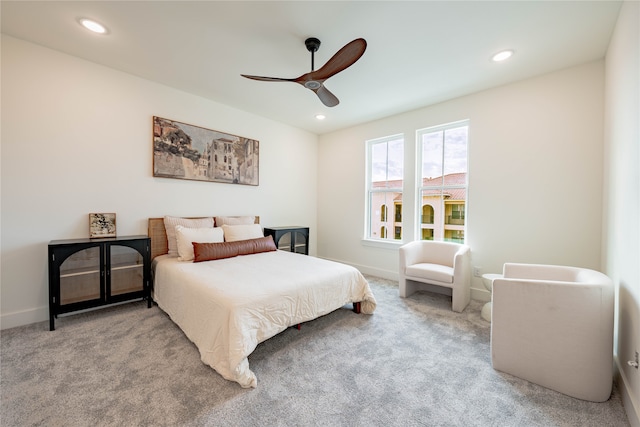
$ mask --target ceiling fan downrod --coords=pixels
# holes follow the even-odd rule
[[[314,54],[319,48],[321,43],[319,39],[315,38],[308,38],[305,40],[305,44],[308,51],[311,52],[311,71],[315,71],[314,64]]]

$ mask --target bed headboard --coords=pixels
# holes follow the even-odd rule
[[[168,245],[167,236],[164,224],[164,218],[148,218],[148,235],[151,240],[151,259],[153,259],[157,256],[169,253],[168,252]],[[259,225],[259,216],[255,216],[255,223]]]

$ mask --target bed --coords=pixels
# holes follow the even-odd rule
[[[355,311],[371,315],[376,307],[376,301],[367,281],[357,269],[347,265],[314,257],[276,250],[271,237],[242,239],[242,232],[234,238],[240,246],[253,241],[264,242],[268,250],[210,260],[206,257],[202,258],[203,248],[216,248],[237,243],[194,243],[195,260],[182,260],[169,248],[174,236],[168,236],[164,218],[150,218],[148,223],[152,254],[153,300],[182,330],[198,349],[203,362],[211,367],[227,380],[235,381],[245,388],[256,387],[258,378],[249,368],[248,357],[260,343],[290,327],[315,319],[352,303]],[[230,237],[241,226],[223,225],[224,232]],[[187,231],[182,227],[175,227],[179,232],[196,232],[195,226]],[[253,220],[259,229],[259,217]]]

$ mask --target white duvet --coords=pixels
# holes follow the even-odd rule
[[[154,299],[160,308],[167,313],[199,350],[202,361],[213,368],[226,379],[238,382],[243,387],[257,387],[256,375],[249,368],[248,357],[259,343],[294,325],[317,318],[352,302],[361,302],[361,313],[370,314],[375,310],[376,301],[366,280],[358,270],[348,265],[313,257],[278,250],[274,251],[198,263],[178,261],[176,257],[160,256],[154,260]]]

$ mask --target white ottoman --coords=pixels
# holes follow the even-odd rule
[[[500,278],[504,277],[500,274],[483,274],[482,277],[483,283],[486,289],[491,293],[492,291],[493,279]],[[481,311],[481,315],[484,320],[491,322],[492,303],[491,301],[486,303],[483,307]]]

